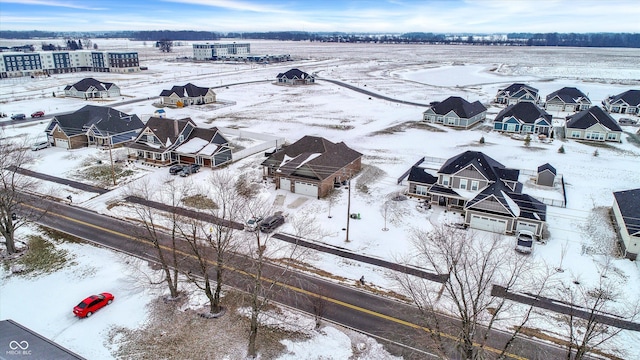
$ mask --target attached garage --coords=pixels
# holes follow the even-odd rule
[[[551,103],[547,103],[546,110],[549,111],[564,111],[564,104]]]
[[[290,179],[286,178],[280,178],[280,189],[284,190],[291,191],[291,183]]]
[[[318,197],[318,186],[315,184],[300,182],[296,181],[295,184],[294,193],[304,195],[316,197]]]
[[[505,233],[507,228],[507,220],[494,218],[493,217],[483,216],[475,214],[471,214],[469,226],[476,229],[500,233]]]
[[[69,147],[69,141],[65,139],[55,138],[55,146],[58,147],[66,149],[70,148]]]
[[[516,231],[525,230],[527,230],[533,232],[534,234],[538,234],[538,225],[534,223],[530,223],[526,222],[518,221],[516,227]]]

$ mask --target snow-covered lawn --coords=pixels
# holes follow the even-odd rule
[[[597,105],[607,96],[640,87],[640,69],[629,64],[629,59],[640,57],[638,49],[596,49],[518,48],[321,44],[260,41],[251,41],[254,53],[291,53],[297,62],[264,65],[195,63],[167,61],[154,49],[139,43],[126,43],[127,48],[140,50],[141,64],[150,68],[137,74],[83,73],[57,75],[46,78],[4,79],[0,80],[0,112],[29,114],[40,109],[48,113],[73,111],[90,102],[50,96],[72,82],[90,76],[120,85],[124,99],[138,98],[144,101],[118,107],[119,98],[102,103],[147,119],[156,109],[147,98],[158,95],[162,89],[191,82],[199,86],[231,86],[215,89],[219,99],[237,102],[232,106],[205,110],[194,106],[181,109],[166,109],[170,118],[190,117],[203,126],[227,127],[284,137],[290,144],[305,135],[322,136],[333,142],[342,142],[362,153],[364,166],[379,169],[382,175],[365,181],[357,178],[352,183],[351,213],[360,213],[360,220],[350,220],[349,241],[346,243],[347,189],[339,189],[334,201],[314,199],[275,189],[272,183],[262,183],[261,191],[275,201],[277,195],[285,199],[280,207],[289,220],[280,230],[291,233],[291,218],[298,216],[313,217],[323,230],[323,236],[314,240],[350,249],[355,252],[391,260],[410,258],[414,250],[408,240],[410,229],[447,221],[456,222],[456,215],[435,207],[426,212],[417,211],[415,199],[397,202],[385,225],[384,204],[391,195],[407,190],[406,182],[397,185],[397,178],[423,156],[445,159],[467,150],[482,151],[508,167],[531,171],[548,162],[563,175],[567,192],[567,208],[548,206],[547,219],[549,234],[547,244],[536,246],[533,257],[541,266],[559,267],[562,247],[568,248],[562,265],[567,271],[557,274],[558,281],[579,277],[583,283],[596,282],[605,257],[602,244],[595,244],[589,225],[605,229],[612,227],[600,217],[593,217],[594,210],[612,206],[612,192],[640,187],[640,148],[623,136],[623,142],[602,147],[571,141],[538,142],[535,138],[527,148],[523,142],[481,127],[465,131],[439,127],[439,131],[415,125],[426,108],[390,103],[319,80],[315,86],[286,87],[265,83],[230,85],[238,82],[275,79],[276,74],[294,67],[323,77],[340,80],[387,96],[426,104],[454,95],[488,104],[498,90],[514,82],[524,82],[539,89],[542,97],[564,86],[575,86],[590,96],[592,103]],[[71,334],[89,322],[74,321],[69,308],[88,292],[113,289],[117,299],[112,308],[90,320],[104,329],[124,320],[114,311],[132,296],[140,299],[129,308],[137,314],[125,319],[132,328],[144,320],[144,306],[155,294],[145,292],[131,293],[120,286],[127,284],[110,255],[95,254],[109,251],[83,246],[76,265],[55,274],[28,280],[4,276],[0,318],[13,318],[83,355],[95,357]],[[97,274],[109,274],[74,283],[75,292],[69,290],[46,321],[32,312],[7,310],[15,305],[21,291],[37,288],[33,282],[51,284],[77,278],[83,262],[85,258]],[[121,197],[124,184],[145,178],[160,181],[168,176],[168,170],[130,165],[136,174],[109,193],[101,196],[53,184],[42,185],[62,199],[73,194],[74,204],[116,217],[123,208],[106,206]],[[96,149],[68,150],[51,148],[36,152],[37,160],[30,169],[48,174],[77,179],[76,171],[88,156],[107,159],[109,155]],[[368,282],[382,289],[399,290],[381,269],[323,254],[313,254],[308,260],[312,266],[354,281],[364,275]],[[640,273],[638,263],[615,257],[612,265],[623,274],[621,290],[628,301],[640,299]],[[230,165],[230,171],[247,174],[261,184],[263,154],[257,154]],[[4,128],[4,137],[27,136],[35,141],[43,139],[46,120],[29,125]],[[305,358],[302,349],[327,340],[317,337],[302,345],[286,344],[297,358]],[[524,176],[525,193],[556,199],[559,193],[529,186]],[[204,169],[199,173],[178,181],[203,182],[212,171]],[[123,40],[95,40],[103,48],[123,46]],[[348,351],[351,343],[343,337],[335,336],[336,347]],[[190,56],[191,46],[177,46],[173,56]],[[624,331],[623,338],[631,343],[640,341],[640,334]],[[555,120],[562,121],[566,113],[552,113]],[[101,340],[92,345],[102,346],[104,331],[96,334]],[[101,357],[109,354],[107,349],[96,349]],[[495,114],[501,109],[491,106],[488,114]],[[504,236],[504,241],[511,244],[514,237]],[[119,150],[116,156],[126,157],[126,151]],[[623,127],[626,132],[635,132],[637,128]],[[96,256],[106,260],[92,262]],[[339,349],[333,358],[341,358]],[[564,155],[557,151],[564,146]],[[324,336],[335,334],[331,329]]]

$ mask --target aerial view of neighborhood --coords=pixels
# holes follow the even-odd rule
[[[496,8],[513,2],[346,2],[342,5],[264,2],[175,1],[160,2],[148,15],[139,13],[142,2],[53,3],[1,2],[0,19],[0,359],[612,359],[640,359],[640,43],[639,10],[623,10],[632,2],[613,0],[609,6],[630,22],[618,21],[594,2],[581,15],[590,20],[574,29],[551,15],[541,31],[527,2]],[[491,20],[468,23],[458,18],[474,12]],[[451,12],[438,21],[415,15],[428,9],[433,14]],[[527,24],[510,19],[500,31],[500,20],[526,14]],[[42,16],[60,19],[55,26],[37,23]],[[569,11],[549,2],[560,14]],[[291,18],[276,24],[273,17]]]

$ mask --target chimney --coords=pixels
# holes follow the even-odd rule
[[[174,119],[174,129],[175,135],[176,137],[179,133],[179,128],[177,120]]]

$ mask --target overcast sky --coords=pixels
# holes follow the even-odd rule
[[[218,0],[0,0],[0,30],[81,31],[130,30],[197,30],[221,32],[242,31],[324,31],[397,33],[401,32],[470,33],[547,32],[640,32],[640,0],[441,0],[437,1],[393,0],[382,1],[354,0],[311,0],[307,1],[289,0],[248,0],[242,1]]]

